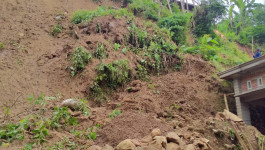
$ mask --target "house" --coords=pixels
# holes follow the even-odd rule
[[[222,79],[233,81],[235,98],[236,102],[237,114],[239,117],[243,119],[246,124],[251,125],[251,120],[250,116],[249,105],[256,105],[265,107],[265,55],[245,63],[239,65],[222,72],[218,73],[218,76]]]

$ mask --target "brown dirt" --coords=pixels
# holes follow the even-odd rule
[[[101,61],[94,59],[90,62],[82,73],[78,73],[75,77],[71,77],[69,69],[70,64],[69,57],[77,46],[85,46],[92,54],[98,42],[102,42],[107,46],[109,57],[102,61],[106,63],[119,59],[125,59],[129,60],[131,68],[135,68],[137,64],[137,60],[133,54],[129,53],[125,55],[120,52],[114,52],[112,43],[116,42],[122,43],[123,35],[127,33],[126,26],[126,19],[116,19],[110,16],[97,18],[89,25],[85,28],[74,26],[70,23],[70,16],[75,10],[82,9],[96,9],[98,5],[89,0],[81,0],[77,2],[73,0],[61,1],[63,0],[1,0],[0,5],[0,42],[4,43],[5,47],[0,53],[0,90],[1,100],[0,107],[2,112],[4,107],[12,107],[8,118],[4,118],[4,113],[0,114],[0,118],[1,122],[11,121],[16,122],[28,115],[34,114],[37,110],[26,100],[31,93],[37,96],[42,92],[46,96],[54,96],[58,99],[49,101],[47,115],[50,115],[53,107],[59,105],[62,100],[70,98],[85,98],[88,94],[88,88],[92,83],[95,76],[95,66]],[[136,138],[140,139],[149,134],[152,129],[156,128],[160,128],[163,133],[176,129],[181,133],[191,134],[195,131],[202,132],[203,135],[211,140],[211,145],[215,148],[223,147],[223,143],[218,143],[218,139],[214,137],[210,129],[205,131],[205,122],[209,117],[213,117],[217,112],[223,109],[222,96],[223,88],[220,82],[213,77],[215,68],[204,61],[198,56],[184,55],[186,61],[182,70],[178,72],[169,71],[168,74],[164,74],[160,76],[152,76],[150,82],[145,82],[136,80],[121,88],[114,94],[110,97],[109,102],[100,107],[96,107],[92,101],[89,101],[92,111],[92,115],[88,118],[82,116],[78,117],[80,126],[74,128],[82,131],[99,122],[102,125],[95,143],[101,145],[107,143],[114,146],[122,140],[129,138]],[[60,140],[66,136],[80,144],[88,145],[92,142],[79,140],[69,133],[71,127],[64,130],[54,131],[50,131],[51,135],[49,141],[49,145],[53,144]],[[49,35],[50,29],[57,24],[62,24],[64,31],[55,38]],[[109,115],[115,107],[123,111],[122,115],[110,120]],[[25,145],[30,139],[23,141],[17,141],[13,143],[9,149],[17,149],[17,145]],[[65,13],[64,18],[61,22],[55,19],[59,12]],[[96,23],[102,24],[102,33],[96,33]],[[100,5],[117,7],[119,5],[108,2]],[[69,35],[75,30],[79,38],[78,40]],[[132,87],[134,92],[129,92],[125,89]],[[173,123],[177,121],[179,128]]]

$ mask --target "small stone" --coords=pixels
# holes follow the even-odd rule
[[[180,144],[181,139],[180,138],[175,132],[169,132],[168,134],[167,132],[166,138],[168,142],[173,142],[177,144]]]
[[[152,141],[153,140],[151,135],[148,135],[144,137],[139,141],[143,143],[148,143]]]
[[[156,128],[157,129],[153,129],[151,133],[152,138],[153,137],[157,136],[161,136],[161,132],[160,129]]]
[[[90,147],[86,150],[102,150],[102,148],[101,147],[97,145],[94,145]]]
[[[111,146],[107,144],[101,149],[104,150],[113,150],[115,149]]]
[[[55,18],[56,20],[60,20],[61,18],[61,16],[56,16]]]
[[[181,150],[180,146],[175,143],[171,143],[173,142],[169,143],[168,142],[166,149],[167,150]]]
[[[131,142],[136,146],[144,146],[148,144],[142,143],[137,139],[132,139]]]
[[[190,145],[186,145],[184,148],[184,150],[195,150],[195,146],[192,144],[188,144]]]
[[[19,33],[19,36],[22,37],[24,36],[24,33]]]
[[[136,146],[132,143],[130,139],[127,139],[119,143],[115,149],[116,150],[136,150]]]

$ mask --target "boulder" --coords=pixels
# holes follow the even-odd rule
[[[181,140],[179,136],[174,132],[170,132],[166,134],[167,143],[168,142],[173,142],[177,144],[180,144],[181,142]]]
[[[101,147],[97,145],[94,145],[90,147],[86,150],[102,150],[102,148]]]
[[[153,147],[153,149],[163,150],[164,149],[167,147],[167,142],[166,137],[162,136],[156,136],[152,139],[154,140],[150,143],[149,143],[148,147],[150,148]]]
[[[195,150],[195,146],[192,144],[188,144],[190,145],[186,145],[184,148],[184,150]]]
[[[170,143],[167,144],[166,150],[181,150],[180,146],[175,143],[170,142]]]
[[[116,150],[136,150],[136,146],[134,145],[130,139],[127,139],[119,143],[115,149]]]
[[[111,146],[107,144],[103,147],[102,146],[102,150],[113,150],[115,149]]]
[[[151,133],[152,138],[153,137],[157,136],[161,136],[161,132],[160,129],[156,128],[157,129],[153,129]]]

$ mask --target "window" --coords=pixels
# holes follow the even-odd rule
[[[259,87],[263,86],[263,82],[262,77],[260,77],[257,79],[257,83],[258,87]]]
[[[247,86],[248,90],[252,89],[252,85],[251,81],[247,81]]]

